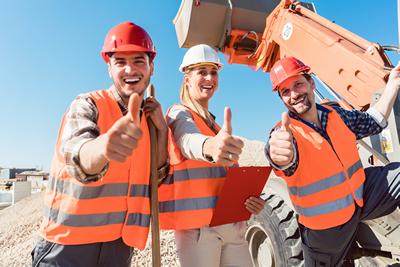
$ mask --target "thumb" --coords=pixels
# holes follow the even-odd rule
[[[130,96],[128,106],[128,111],[127,115],[134,124],[139,125],[140,123],[140,98],[138,94],[136,93],[134,93]]]
[[[227,133],[230,135],[232,134],[232,127],[231,122],[232,116],[231,109],[229,107],[225,107],[224,112],[224,121],[222,129]]]
[[[282,123],[281,127],[281,131],[291,132],[290,128],[289,127],[290,123],[290,119],[288,114],[287,112],[283,112],[281,118],[281,123]]]

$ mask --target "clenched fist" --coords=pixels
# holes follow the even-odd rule
[[[282,114],[281,128],[273,132],[269,140],[269,151],[270,157],[274,164],[280,166],[284,166],[292,162],[294,156],[294,152],[293,137],[289,127],[290,121],[287,111]]]
[[[232,131],[231,118],[232,116],[230,108],[226,107],[224,111],[224,123],[221,129],[215,137],[208,138],[205,142],[203,148],[204,155],[211,157],[215,163],[221,164],[227,166],[231,166],[238,160],[241,153],[244,145],[243,141],[239,138],[232,135]]]
[[[116,121],[112,127],[104,135],[102,139],[102,152],[104,156],[108,161],[113,160],[123,162],[131,155],[133,151],[137,146],[138,141],[142,138],[142,131],[140,128],[140,98],[138,94],[135,93],[130,96],[128,107],[128,113],[123,117]]]

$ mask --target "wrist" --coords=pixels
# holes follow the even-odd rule
[[[202,148],[202,154],[204,159],[209,162],[214,163],[214,159],[213,159],[211,151],[213,149],[209,148],[212,146],[212,139],[210,136],[208,139],[207,137],[203,143]]]

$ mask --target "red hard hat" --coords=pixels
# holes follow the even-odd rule
[[[113,52],[144,52],[148,53],[151,59],[155,59],[154,58],[156,54],[155,48],[151,39],[147,32],[141,27],[131,22],[124,22],[113,27],[108,33],[105,39],[101,54],[107,64],[109,60],[108,53]]]
[[[304,63],[297,59],[293,57],[286,57],[288,58],[283,58],[276,62],[275,63],[271,69],[270,73],[270,77],[272,84],[272,90],[276,92],[278,88],[280,84],[281,84],[289,78],[302,73],[307,73],[310,71],[310,67],[304,64]]]

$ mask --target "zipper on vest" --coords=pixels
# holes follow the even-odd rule
[[[342,166],[344,175],[345,175],[346,181],[350,182],[350,177],[348,176],[347,169],[345,169],[345,167],[343,163],[340,159],[336,151],[330,141],[329,142],[329,143],[331,147],[337,158]],[[354,194],[353,190],[350,190],[350,192],[353,198],[353,202],[357,203],[356,199],[357,199]],[[349,184],[348,187],[350,187]]]

